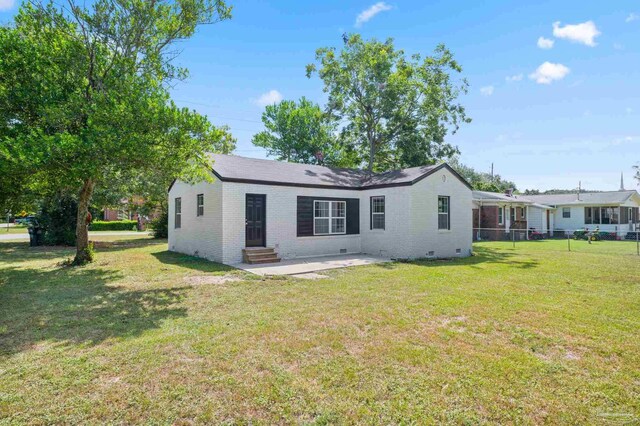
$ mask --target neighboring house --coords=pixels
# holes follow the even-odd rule
[[[619,237],[624,238],[627,233],[634,230],[634,225],[639,223],[640,194],[634,190],[618,190],[620,191],[541,195],[531,195],[526,197],[532,201],[550,206],[555,208],[555,231],[571,231],[584,228],[594,229],[597,225],[601,231],[614,233]]]
[[[554,228],[554,216],[552,207],[536,202],[527,197],[515,194],[511,190],[504,193],[499,193],[480,191],[473,191],[473,240],[500,240],[513,237],[511,230],[522,231],[515,234],[519,239],[528,238],[527,230],[535,229],[539,233],[550,235]]]
[[[634,190],[618,190],[620,191],[538,195],[527,195],[505,194],[477,191],[473,191],[474,205],[473,223],[474,239],[504,239],[511,229],[533,229],[547,235],[572,233],[576,230],[588,228],[594,230],[597,226],[601,231],[610,233],[617,238],[625,238],[639,222],[640,194]]]
[[[241,263],[244,253],[261,252],[254,247],[272,248],[278,258],[292,258],[349,253],[363,253],[394,258],[410,258],[467,256],[471,254],[471,218],[472,194],[469,184],[448,165],[418,167],[375,174],[362,171],[213,154],[212,182],[201,182],[193,185],[176,180],[169,190],[169,249],[227,264]],[[266,261],[278,260],[266,249],[262,255]]]

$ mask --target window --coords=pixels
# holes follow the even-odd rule
[[[179,198],[175,198],[174,220],[174,226],[177,230],[177,228],[181,228],[181,198],[177,197]]]
[[[370,198],[371,217],[370,230],[378,229],[385,230],[385,196],[375,196]]]
[[[619,207],[601,207],[600,210],[601,220],[600,224],[619,224]]]
[[[316,200],[314,203],[314,235],[346,234],[346,201],[320,201]]]
[[[503,225],[504,223],[504,207],[499,207],[498,210],[498,223],[499,225]]]
[[[438,196],[438,229],[443,230],[450,230],[450,197],[446,196]]]
[[[593,217],[593,208],[589,207],[585,207],[585,224],[594,224]]]
[[[570,218],[571,216],[571,211],[569,207],[564,207],[562,210],[562,217],[565,218]]]
[[[520,214],[521,219],[525,219],[526,217],[526,209],[525,207],[521,207],[521,216]]]
[[[202,194],[198,194],[197,197],[197,216],[203,216],[204,214],[204,195]]]
[[[510,220],[512,223],[515,222],[516,214],[516,209],[512,207],[510,209]]]

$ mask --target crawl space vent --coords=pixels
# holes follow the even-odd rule
[[[461,249],[459,248],[457,249],[456,250],[456,254],[461,254]]]
[[[429,251],[428,254],[428,256],[434,256],[435,254],[435,252],[433,251]]]
[[[347,253],[347,249],[346,248],[342,248],[341,250],[340,248],[340,252],[341,254],[345,254]]]

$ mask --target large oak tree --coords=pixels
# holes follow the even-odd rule
[[[29,3],[22,7],[13,24],[0,28],[0,160],[12,179],[27,190],[42,194],[58,191],[74,191],[78,197],[76,263],[85,263],[89,256],[86,218],[90,201],[98,185],[113,191],[154,176],[165,181],[171,176],[190,180],[208,178],[208,151],[229,151],[235,143],[226,130],[213,127],[207,118],[187,109],[178,108],[170,99],[168,88],[172,81],[186,77],[186,70],[174,65],[173,60],[177,55],[176,43],[193,35],[198,25],[217,22],[230,18],[231,9],[221,0],[96,0],[85,7],[85,2],[69,0],[63,5]]]
[[[418,53],[407,57],[403,50],[395,49],[392,38],[382,42],[374,40],[364,41],[359,34],[343,35],[344,44],[340,52],[332,47],[317,49],[316,62],[307,66],[307,76],[317,73],[324,83],[324,90],[328,95],[327,112],[338,117],[343,123],[342,142],[354,148],[359,154],[361,163],[367,164],[369,171],[376,171],[429,164],[457,153],[458,149],[445,141],[447,134],[456,132],[461,124],[470,122],[463,107],[458,101],[459,95],[467,92],[467,81],[458,77],[462,69],[449,50],[443,45],[439,45],[432,56],[421,57]]]

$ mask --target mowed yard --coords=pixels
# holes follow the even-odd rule
[[[25,243],[0,242],[0,423],[257,423],[374,424],[405,423],[630,424],[640,423],[640,261],[632,242],[574,242],[574,252],[566,252],[566,241],[518,243],[515,250],[507,243],[482,243],[475,246],[476,256],[465,259],[376,265],[328,272],[329,278],[315,281],[287,278],[260,279],[221,265],[165,251],[167,242],[141,238],[100,243],[97,262],[84,268],[65,268],[58,264],[72,253],[68,248],[29,249]]]

